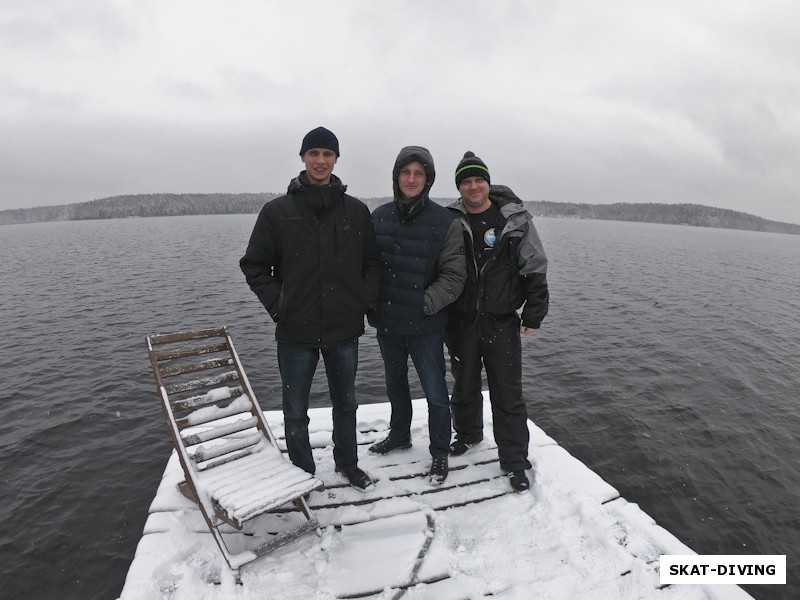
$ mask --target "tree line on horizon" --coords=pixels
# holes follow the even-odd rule
[[[77,203],[0,211],[0,225],[22,224],[40,222],[171,216],[238,214],[257,214],[265,203],[280,194],[274,193],[209,193],[205,194],[143,194],[118,196]],[[596,204],[541,201],[524,202],[531,215],[545,217],[643,222],[758,231],[800,235],[800,225],[769,220],[742,212],[695,204],[631,203]],[[361,199],[371,210],[392,199],[382,197]],[[453,202],[455,198],[435,198],[436,203],[447,204]]]

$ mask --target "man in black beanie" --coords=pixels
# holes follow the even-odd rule
[[[361,202],[345,193],[346,187],[332,172],[339,156],[339,142],[335,135],[325,127],[317,127],[303,138],[299,155],[306,169],[290,182],[287,193],[270,201],[262,208],[240,265],[249,285],[276,324],[277,356],[282,382],[286,443],[291,462],[314,475],[315,465],[309,440],[308,425],[309,394],[320,354],[324,361],[332,406],[334,457],[337,472],[342,473],[353,487],[362,491],[373,487],[373,481],[357,465],[355,378],[358,360],[358,339],[364,332],[364,316],[370,308],[376,308],[380,259],[369,209]]]
[[[466,152],[456,169],[455,182],[461,196],[458,201],[448,207],[462,224],[467,254],[467,281],[463,295],[450,307],[445,336],[455,381],[451,401],[456,438],[450,447],[450,455],[462,455],[483,439],[483,402],[481,386],[481,367],[485,365],[493,420],[493,430],[502,470],[508,475],[513,489],[519,492],[529,490],[530,482],[525,472],[532,467],[527,457],[529,438],[526,407],[521,390],[521,336],[536,332],[548,311],[549,295],[546,277],[547,259],[530,215],[524,208],[520,199],[506,186],[492,186],[489,171],[485,163],[471,152]]]

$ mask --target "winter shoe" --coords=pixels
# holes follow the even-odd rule
[[[515,491],[520,493],[528,491],[530,488],[530,483],[524,471],[518,471],[508,472],[507,474],[512,487]]]
[[[374,488],[374,483],[368,475],[356,465],[348,468],[341,469],[336,467],[335,471],[344,475],[347,479],[350,485],[357,490],[362,492]]]
[[[450,455],[455,456],[459,456],[464,454],[471,448],[475,446],[480,443],[480,441],[472,442],[472,443],[463,441],[457,438],[450,446]]]
[[[449,471],[448,460],[448,456],[442,457],[433,457],[429,475],[430,484],[436,486],[441,485],[447,477]]]
[[[410,448],[412,444],[410,440],[403,441],[387,436],[385,439],[371,446],[368,450],[372,453],[381,455],[385,455],[397,450]]]

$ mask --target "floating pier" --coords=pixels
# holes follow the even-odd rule
[[[324,489],[310,493],[309,503],[321,525],[320,535],[305,535],[242,567],[238,579],[228,568],[195,504],[178,490],[184,475],[174,452],[169,459],[119,600],[189,599],[194,600],[366,599],[455,600],[491,597],[518,599],[752,600],[751,596],[735,585],[659,585],[659,557],[663,554],[691,554],[695,553],[568,452],[529,420],[533,486],[528,493],[516,494],[499,467],[488,402],[485,407],[484,441],[462,456],[450,458],[450,474],[442,486],[431,486],[427,476],[429,465],[426,401],[414,400],[413,447],[384,456],[369,455],[367,447],[387,435],[390,410],[388,403],[364,404],[358,408],[359,465],[377,482],[373,489],[362,493],[348,486],[344,478],[333,470],[330,408],[311,409],[310,433],[317,466],[316,477],[326,482]],[[230,531],[228,544],[266,540],[303,518],[292,504],[263,516],[242,532]],[[279,444],[283,445],[283,419],[279,410],[265,413]]]

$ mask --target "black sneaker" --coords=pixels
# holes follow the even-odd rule
[[[475,446],[480,443],[480,441],[472,442],[466,442],[457,438],[449,447],[450,455],[455,456],[459,456],[464,454],[471,448]]]
[[[431,484],[435,486],[440,485],[444,482],[448,475],[449,470],[448,461],[448,456],[442,457],[435,457],[432,459],[432,463],[429,474],[429,480]]]
[[[381,455],[385,455],[396,450],[411,448],[412,445],[410,440],[403,441],[387,436],[385,439],[372,445],[368,450],[372,453]]]
[[[335,471],[344,475],[352,487],[362,492],[374,488],[374,483],[366,473],[357,466],[341,469],[336,467]]]
[[[512,488],[516,491],[521,493],[530,490],[530,483],[524,471],[520,470],[520,471],[507,472]]]

